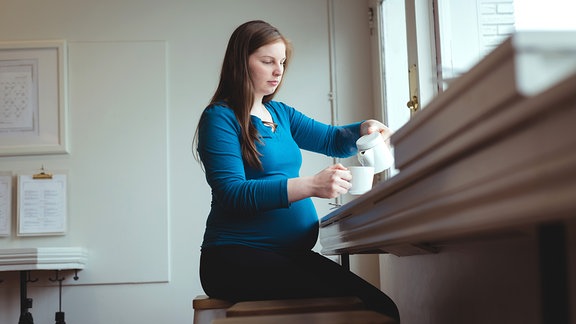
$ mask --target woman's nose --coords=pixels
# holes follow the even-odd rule
[[[283,67],[284,68],[282,64],[278,64],[274,70],[274,72],[273,70],[274,75],[278,76],[282,75],[283,71]]]

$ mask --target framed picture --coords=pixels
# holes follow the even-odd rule
[[[45,41],[0,42],[0,156],[11,156],[41,154],[60,154],[68,152],[66,134],[67,112],[67,71],[66,42],[62,40]]]

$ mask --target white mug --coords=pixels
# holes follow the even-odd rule
[[[374,168],[370,166],[349,166],[348,168],[350,172],[352,177],[350,181],[352,186],[347,193],[354,195],[359,195],[363,194],[371,189],[373,185]]]
[[[374,167],[374,173],[379,173],[391,167],[394,163],[394,158],[389,148],[381,134],[377,132],[360,137],[356,142],[358,150],[358,159],[361,165]]]

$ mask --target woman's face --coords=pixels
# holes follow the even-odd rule
[[[286,47],[283,41],[279,40],[279,41],[263,46],[256,50],[249,58],[249,68],[251,80],[255,91],[255,97],[260,98],[270,94],[274,93],[280,82],[284,71],[284,65],[286,58]]]

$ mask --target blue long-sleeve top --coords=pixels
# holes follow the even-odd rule
[[[288,200],[287,185],[288,179],[298,177],[302,161],[301,149],[315,152],[334,157],[349,157],[357,152],[355,141],[360,137],[360,123],[341,126],[332,126],[319,122],[280,102],[272,101],[265,104],[277,126],[275,132],[255,116],[251,116],[251,121],[259,132],[262,143],[256,143],[258,150],[261,154],[262,169],[254,168],[242,159],[240,126],[232,110],[224,105],[211,105],[203,111],[198,132],[198,152],[204,166],[206,178],[212,192],[211,210],[208,216],[202,247],[233,244],[277,251],[311,249],[316,242],[318,234],[318,218],[312,200],[308,198],[291,203]]]

